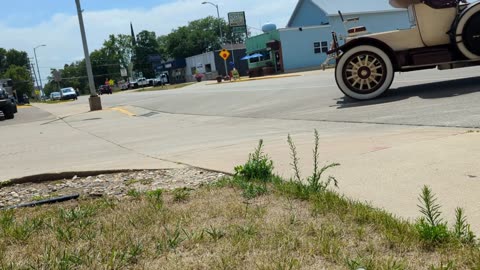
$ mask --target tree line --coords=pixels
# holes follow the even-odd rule
[[[17,95],[21,95],[25,94],[29,95],[32,93],[34,85],[32,79],[30,71],[31,69],[30,60],[27,53],[23,51],[19,51],[14,49],[7,50],[3,48],[0,48],[0,78],[5,79],[9,78],[13,80]]]

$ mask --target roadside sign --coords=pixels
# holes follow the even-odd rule
[[[239,27],[246,26],[245,12],[241,11],[243,12],[232,12],[228,13],[229,26],[232,27]]]
[[[228,50],[224,49],[222,51],[221,50],[219,54],[220,56],[221,57],[226,61],[230,56],[230,52]]]
[[[241,26],[237,27],[232,27],[232,32],[235,33],[246,33],[247,31],[247,30],[246,26]]]
[[[127,77],[128,75],[127,69],[123,68],[121,68],[120,72],[122,77]]]

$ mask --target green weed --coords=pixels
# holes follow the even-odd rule
[[[254,152],[254,153],[249,154],[249,158],[246,164],[239,166],[235,167],[235,175],[243,178],[247,180],[259,180],[267,182],[270,181],[273,175],[273,168],[274,170],[273,162],[267,155],[263,153],[263,140],[260,140],[258,145]]]
[[[178,188],[173,191],[173,200],[176,202],[183,202],[187,201],[190,195],[190,189],[184,188]]]
[[[422,193],[419,199],[420,205],[418,205],[420,211],[423,215],[417,222],[416,227],[420,235],[421,239],[429,243],[433,244],[437,244],[442,243],[447,241],[450,236],[446,222],[442,219],[441,215],[440,206],[437,202],[437,200],[429,187],[423,186]]]

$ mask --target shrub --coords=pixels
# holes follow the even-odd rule
[[[273,162],[267,155],[263,153],[263,140],[260,140],[258,145],[254,153],[249,154],[249,158],[245,165],[235,167],[235,176],[239,176],[247,180],[260,180],[266,182],[270,181],[273,175],[273,168],[274,170]]]

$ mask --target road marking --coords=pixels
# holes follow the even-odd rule
[[[30,108],[33,106],[29,105],[17,105],[17,108],[22,109],[26,108]]]
[[[137,115],[129,111],[128,110],[121,107],[113,107],[109,109],[115,111],[116,111],[127,115],[133,117]]]

